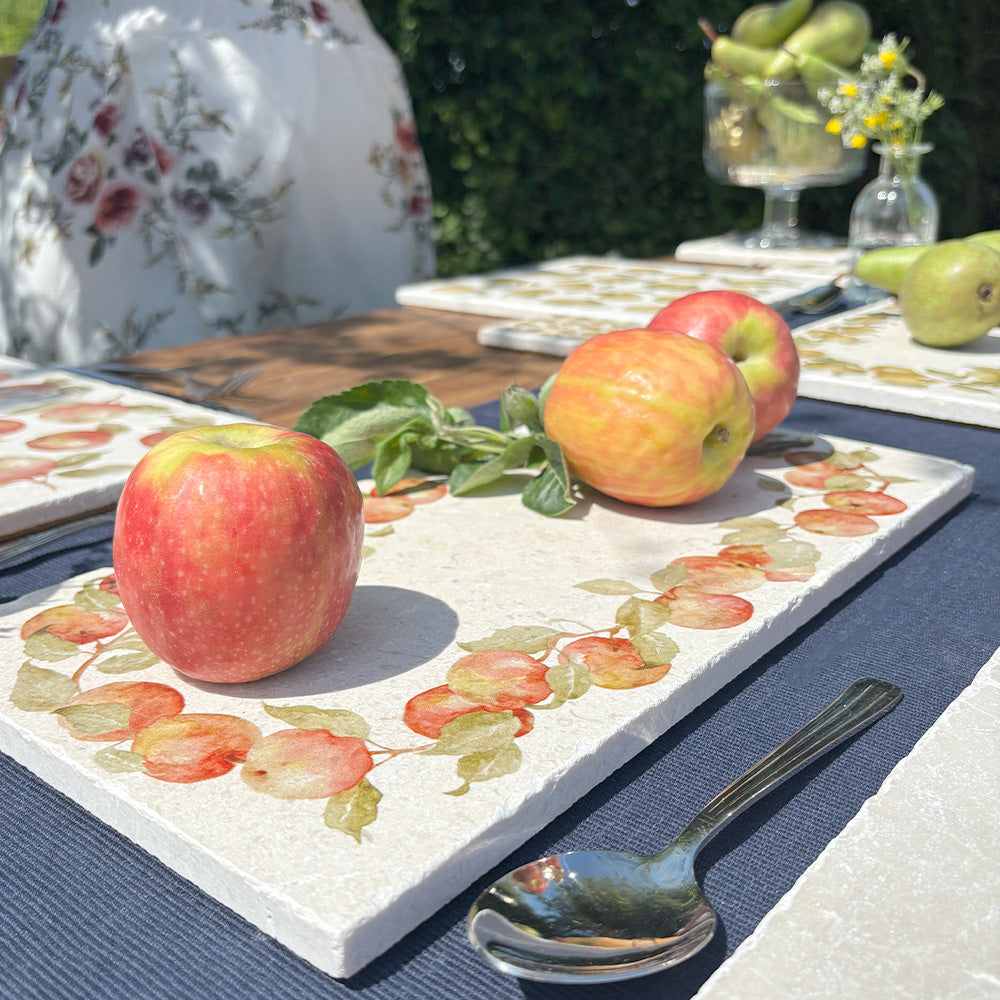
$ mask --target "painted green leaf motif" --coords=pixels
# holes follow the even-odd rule
[[[632,642],[645,664],[650,667],[655,667],[670,663],[679,651],[678,645],[669,637],[661,633],[654,632],[632,636]]]
[[[119,703],[100,703],[92,704],[68,705],[54,710],[56,714],[61,715],[67,722],[72,730],[83,735],[98,735],[120,729],[127,729],[132,713],[131,706]]]
[[[544,677],[554,694],[554,701],[544,706],[551,709],[582,696],[592,685],[592,678],[590,672],[581,664],[570,661],[557,664],[549,668]]]
[[[722,545],[749,545],[766,544],[770,542],[785,539],[785,529],[772,520],[764,518],[741,518],[726,522],[722,526],[737,528],[723,536]]]
[[[25,663],[19,670],[10,697],[11,703],[20,710],[30,712],[49,712],[66,704],[76,693],[76,687],[70,678],[55,671]]]
[[[794,568],[817,563],[820,557],[820,551],[811,543],[788,539],[766,544],[763,549],[772,560],[775,568],[780,569]]]
[[[329,730],[334,736],[353,737],[365,739],[370,735],[370,726],[361,716],[348,710],[336,709],[323,709],[308,705],[286,706],[277,706],[264,704],[263,707],[268,714],[295,728],[306,730]]]
[[[455,643],[462,649],[468,652],[505,651],[519,652],[533,654],[546,651],[554,640],[558,638],[562,633],[547,627],[539,626],[515,626],[496,631],[484,639],[466,642]]]
[[[143,758],[140,754],[114,747],[104,747],[94,755],[94,762],[104,770],[111,773],[137,773],[142,771],[143,765]]]
[[[667,566],[651,574],[650,581],[654,589],[661,592],[665,592],[683,583],[688,575],[687,570],[682,566]]]
[[[99,672],[107,674],[121,674],[144,670],[153,666],[159,662],[159,658],[148,650],[142,652],[127,652],[110,656],[102,659],[96,664],[96,668]]]
[[[512,742],[490,750],[471,753],[460,758],[457,763],[457,775],[464,783],[458,788],[444,793],[454,796],[463,795],[469,790],[471,783],[485,781],[515,773],[520,768],[522,757],[520,748]]]
[[[779,480],[764,476],[758,476],[756,482],[757,489],[767,492],[783,492],[787,490],[787,486]]]
[[[96,460],[100,455],[95,452],[79,453],[63,456],[58,459],[56,464],[61,469],[68,469],[87,464],[92,461]]]
[[[77,606],[88,610],[99,611],[120,607],[120,599],[116,594],[93,587],[86,587],[74,594],[73,603]]]
[[[50,662],[56,662],[77,655],[81,648],[76,644],[60,638],[45,630],[33,634],[26,639],[24,645],[25,654],[32,659]]]
[[[594,579],[573,585],[586,592],[608,596],[628,596],[641,592],[638,588],[626,581],[609,579]]]
[[[67,478],[88,478],[106,475],[114,475],[131,472],[133,466],[127,465],[110,465],[98,467],[68,469],[57,472],[56,475]]]
[[[829,491],[840,491],[864,489],[868,486],[869,480],[859,475],[848,473],[828,476],[823,482],[823,489]]]
[[[357,785],[330,797],[324,811],[324,822],[327,827],[347,834],[360,843],[362,830],[377,818],[378,806],[383,794],[366,778],[362,778]]]
[[[654,632],[670,620],[670,610],[668,606],[637,598],[629,598],[618,609],[616,613],[616,622],[628,629],[630,636],[634,637]]]
[[[428,755],[441,755],[460,756],[496,750],[510,743],[520,727],[520,722],[509,712],[476,711],[457,717],[443,726],[436,744],[421,752]]]

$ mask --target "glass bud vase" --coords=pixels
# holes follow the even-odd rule
[[[854,202],[850,215],[848,239],[851,264],[865,251],[885,246],[929,244],[937,241],[939,225],[939,205],[934,192],[921,175],[922,157],[934,148],[926,142],[899,146],[876,144],[872,147],[880,158],[878,175],[862,188]],[[857,302],[869,302],[884,298],[886,293],[851,279],[847,289],[848,297]]]

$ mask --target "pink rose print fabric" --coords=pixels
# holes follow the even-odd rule
[[[79,364],[207,338],[324,321],[393,305],[396,286],[433,276],[432,192],[399,61],[374,30],[359,0],[173,0],[169,3],[50,1],[7,86],[0,132],[0,353],[40,363]]]

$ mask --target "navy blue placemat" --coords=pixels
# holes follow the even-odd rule
[[[690,998],[721,961],[741,942],[968,682],[1000,644],[999,532],[1000,436],[996,431],[801,399],[787,424],[798,429],[916,450],[969,463],[977,468],[972,496],[535,836],[503,863],[350,980],[336,981],[314,969],[6,757],[0,761],[0,998],[15,1000],[118,1000],[363,998],[369,1000],[485,1000],[580,997],[579,989],[522,982],[497,973],[480,961],[465,942],[464,913],[480,888],[513,865],[560,850],[603,846],[652,851],[666,844],[710,797],[803,723],[858,676],[875,674],[904,688],[902,704],[873,727],[802,772],[732,823],[704,851],[698,869],[722,922],[707,949],[678,968],[627,983],[586,986],[586,998]],[[92,535],[2,574],[0,601],[111,562],[107,532]],[[494,406],[477,410],[479,420],[496,419]]]

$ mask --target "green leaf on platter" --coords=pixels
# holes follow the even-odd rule
[[[265,711],[273,717],[295,728],[306,730],[326,730],[337,736],[354,737],[366,740],[370,733],[369,724],[359,715],[349,710],[335,709],[323,709],[308,705],[280,706],[263,704]]]
[[[555,708],[568,701],[577,699],[587,692],[592,686],[592,678],[590,672],[581,664],[571,661],[554,665],[546,672],[545,679],[552,690],[555,697],[555,701],[546,705],[547,708]]]
[[[114,747],[104,747],[95,754],[93,759],[101,769],[110,773],[137,773],[142,771],[144,757],[140,754]]]
[[[668,606],[639,598],[632,597],[626,600],[618,609],[616,613],[616,623],[624,627],[628,630],[630,637],[635,637],[655,632],[670,620],[670,610]]]
[[[64,705],[73,698],[77,691],[76,686],[70,678],[53,670],[36,666],[30,663],[24,663],[18,671],[10,696],[10,702],[18,709],[28,712],[50,712]]]
[[[389,524],[375,530],[366,531],[365,536],[371,538],[377,538],[389,536],[395,533],[395,527],[391,524]]]
[[[324,823],[327,827],[347,834],[360,843],[362,830],[377,818],[379,803],[383,794],[364,776],[355,786],[332,796],[328,799],[324,812]]]
[[[377,441],[375,445],[372,460],[372,474],[377,492],[383,495],[389,492],[410,471],[412,460],[412,442],[417,439],[420,425],[430,426],[424,418],[418,418],[409,421],[396,431]]]
[[[55,662],[80,654],[80,646],[67,640],[62,639],[43,629],[33,634],[26,639],[24,645],[25,654],[32,659]]]
[[[549,375],[541,387],[538,394],[538,405],[540,417],[544,421],[544,410],[546,400],[558,373],[558,372]]]
[[[96,664],[96,668],[99,672],[107,674],[121,674],[145,670],[159,663],[159,658],[153,653],[147,649],[143,651],[124,652],[100,659]]]
[[[677,643],[669,637],[658,632],[633,635],[631,640],[646,666],[651,667],[656,667],[671,663],[680,650]]]
[[[104,703],[69,705],[55,709],[54,713],[63,717],[67,722],[71,730],[82,735],[92,736],[128,728],[132,712],[131,706],[116,702]]]
[[[495,631],[485,639],[455,643],[462,649],[468,652],[507,651],[526,653],[530,655],[547,651],[553,642],[563,633],[548,627],[540,626],[513,626]]]
[[[641,593],[640,589],[626,581],[620,580],[597,578],[573,585],[575,589],[580,589],[586,592],[606,596],[627,596]]]
[[[512,384],[502,391],[500,399],[501,429],[506,432],[518,427],[524,426],[533,431],[542,431],[540,411],[538,401],[534,394],[516,384]]]
[[[688,575],[687,571],[683,566],[675,565],[669,565],[649,575],[652,588],[658,591],[665,592],[683,583]]]
[[[444,793],[453,796],[465,795],[473,782],[481,782],[505,776],[514,773],[520,768],[522,757],[520,749],[515,743],[511,742],[505,745],[489,750],[475,752],[462,756],[457,762],[456,768],[458,776],[463,782],[462,786]]]
[[[135,633],[130,631],[126,631],[105,644],[105,649],[109,651],[127,651],[144,653],[150,651],[141,638]]]
[[[523,467],[527,462],[535,443],[529,436],[512,440],[501,454],[482,462],[461,462],[453,469],[448,482],[449,492],[455,495],[463,495],[494,482],[509,470]]]
[[[433,746],[421,752],[428,755],[440,755],[459,756],[495,750],[510,743],[520,727],[520,721],[510,712],[475,711],[455,718],[443,726],[439,737]]]
[[[564,467],[561,471],[549,465],[526,485],[522,493],[522,502],[525,507],[543,515],[553,517],[561,515],[574,507],[576,503]]]
[[[405,380],[386,380],[366,383],[340,393],[320,398],[311,404],[296,422],[295,429],[321,439],[332,446],[352,469],[371,461],[377,440],[395,432],[419,414],[430,418],[434,411],[429,403],[430,395],[423,387]]]

